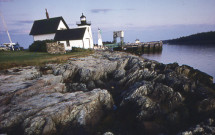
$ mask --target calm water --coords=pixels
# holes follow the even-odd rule
[[[163,50],[161,53],[153,54],[143,54],[142,56],[145,58],[151,59],[166,64],[176,62],[180,64],[178,65],[182,65],[185,64],[193,67],[207,73],[215,78],[215,44],[214,46],[209,46],[187,45],[163,45]],[[215,81],[215,79],[214,78],[214,83]]]

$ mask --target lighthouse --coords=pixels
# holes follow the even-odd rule
[[[98,47],[101,48],[103,47],[102,36],[101,35],[101,31],[102,30],[98,29]]]
[[[47,10],[46,11],[46,15],[47,19],[38,20],[34,21],[34,23],[31,30],[30,35],[33,35],[34,39],[34,41],[39,41],[37,40],[43,41],[48,39],[57,41],[57,43],[64,44],[64,47],[66,51],[71,51],[73,47],[75,47],[87,49],[93,49],[93,41],[91,27],[91,23],[86,20],[86,16],[84,16],[83,12],[80,18],[80,21],[76,23],[78,27],[76,28],[69,28],[68,26],[62,17],[58,17],[50,18],[49,17]]]
[[[82,13],[81,17],[80,18],[80,22],[78,22],[76,23],[79,29],[80,28],[86,28],[85,37],[86,41],[87,39],[87,44],[89,44],[89,48],[93,48],[93,39],[91,27],[91,22],[87,21],[86,16]]]

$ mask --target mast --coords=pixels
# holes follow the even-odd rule
[[[2,18],[3,25],[7,33],[10,43],[11,46],[13,51],[14,51],[14,49],[11,38],[9,32],[7,28],[7,26],[4,19],[3,15],[2,15],[0,11],[1,20]]]

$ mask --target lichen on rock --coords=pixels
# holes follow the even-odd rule
[[[185,65],[180,66],[176,63],[168,64],[167,65],[126,53],[116,52],[99,51],[87,57],[69,59],[66,63],[60,64],[48,64],[42,67],[24,67],[9,69],[7,73],[0,74],[0,134],[4,133],[11,134],[65,134],[108,134],[178,134],[181,130],[182,134],[214,133],[215,126],[211,123],[209,128],[203,121],[209,118],[214,119],[215,105],[214,106],[215,96],[214,85],[211,81],[211,76]],[[200,126],[192,127],[194,125],[200,123]],[[205,131],[210,130],[210,132]]]

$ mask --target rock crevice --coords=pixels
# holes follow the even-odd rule
[[[215,96],[214,85],[211,76],[185,65],[180,66],[176,63],[168,64],[167,65],[129,54],[116,52],[112,53],[108,52],[97,52],[94,54],[84,58],[74,58],[63,64],[49,64],[43,67],[30,67],[9,69],[6,74],[0,74],[0,133],[15,134],[17,133],[29,135],[50,134],[101,134],[110,131],[114,134],[177,134],[188,132],[186,129],[195,129],[191,127],[209,118],[214,119],[215,105],[214,106]],[[210,129],[214,128],[211,123]],[[200,127],[196,129],[200,131]],[[210,133],[214,133],[213,129]]]

